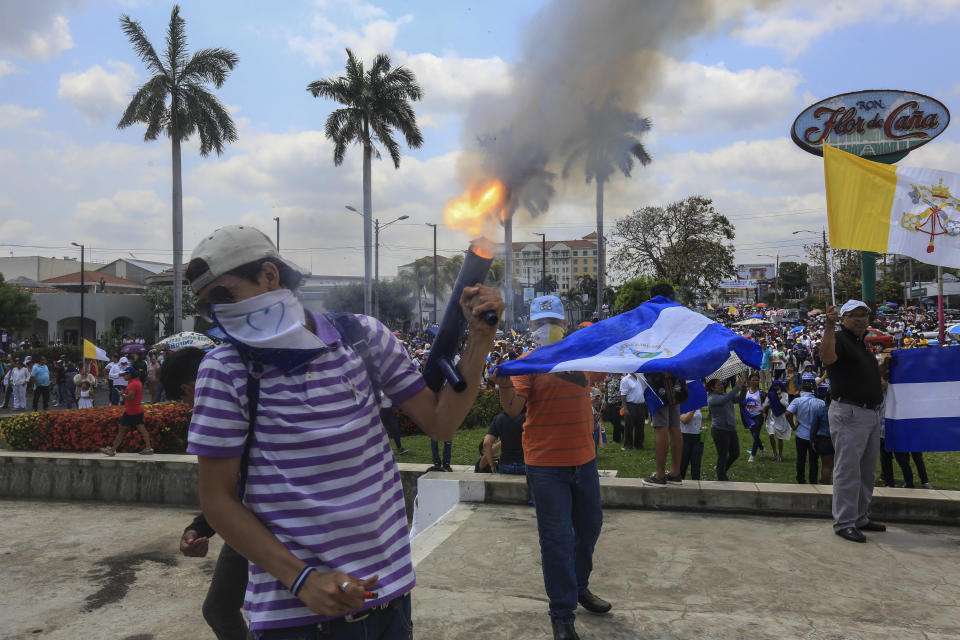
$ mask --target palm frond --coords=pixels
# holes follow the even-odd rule
[[[630,149],[630,153],[639,160],[642,166],[647,166],[652,162],[652,158],[646,150],[643,144],[637,141]]]
[[[169,80],[166,75],[156,75],[138,89],[130,101],[117,125],[120,130],[136,123],[148,124],[148,134],[152,126],[158,126],[162,128],[163,124],[157,125],[156,120],[162,119],[166,111],[165,101],[168,92]],[[153,135],[144,139],[152,140],[157,137]]]
[[[199,82],[211,82],[217,89],[221,88],[229,74],[238,63],[238,55],[231,50],[223,48],[211,48],[200,50],[194,53],[190,60],[180,72],[180,82],[194,83]]]
[[[395,168],[399,168],[401,159],[399,145],[393,137],[390,130],[389,126],[381,120],[371,120],[370,126],[377,140],[385,147],[393,162]]]
[[[185,20],[179,16],[179,5],[174,5],[172,10],[166,38],[166,56],[171,75],[178,81],[180,72],[186,64],[187,60],[187,43],[185,31]]]
[[[215,151],[218,155],[222,155],[224,148],[224,143],[237,141],[237,133],[235,125],[228,111],[215,95],[208,91],[202,84],[186,85],[183,89],[185,109],[185,116],[198,133],[201,143],[200,150],[201,156],[207,156],[211,151]]]
[[[133,20],[126,13],[120,17],[121,28],[137,54],[151,72],[155,74],[162,74],[166,75],[167,71],[152,45],[147,38],[139,22]]]

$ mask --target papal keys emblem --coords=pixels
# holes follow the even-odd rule
[[[920,232],[929,235],[929,243],[926,251],[931,254],[934,250],[935,236],[946,235],[953,237],[960,236],[960,201],[950,193],[949,187],[944,187],[942,178],[937,186],[929,186],[911,185],[912,189],[908,194],[914,205],[925,206],[923,210],[917,213],[907,212],[902,214],[900,226],[908,230]]]

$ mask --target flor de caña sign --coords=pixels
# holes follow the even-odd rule
[[[950,120],[949,110],[936,99],[922,94],[896,90],[866,90],[840,94],[823,100],[804,109],[792,124],[791,136],[796,144],[805,150],[816,155],[822,155],[822,145],[825,143],[858,156],[881,162],[894,162],[916,148],[925,144],[944,131]]]

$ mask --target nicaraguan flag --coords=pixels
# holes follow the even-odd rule
[[[888,450],[897,452],[950,451],[960,450],[960,347],[937,347],[921,349],[893,350],[891,359],[889,383],[886,396],[885,415],[885,445]]]
[[[763,357],[759,345],[700,314],[662,296],[658,296],[634,309],[586,327],[553,344],[538,348],[525,357],[502,364],[497,369],[497,374],[504,376],[571,371],[622,373],[668,372],[679,378],[689,380],[705,378],[725,364],[733,351],[745,364],[759,369]]]
[[[679,410],[680,414],[702,408],[707,405],[707,393],[703,383],[699,380],[688,380],[687,385],[689,393],[689,397],[686,402],[680,405]],[[641,374],[640,378],[644,386],[643,394],[648,407],[648,411],[652,414],[659,410],[663,405],[662,401],[649,384],[647,384],[645,379]]]

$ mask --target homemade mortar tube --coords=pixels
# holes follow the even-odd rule
[[[468,326],[459,303],[464,287],[485,282],[492,263],[492,257],[484,258],[477,254],[472,246],[466,253],[462,266],[454,285],[452,293],[422,373],[428,387],[435,392],[439,392],[446,380],[457,393],[466,390],[466,381],[456,368],[453,361],[460,341]],[[487,311],[482,316],[483,320],[492,327],[500,321],[495,311]]]

